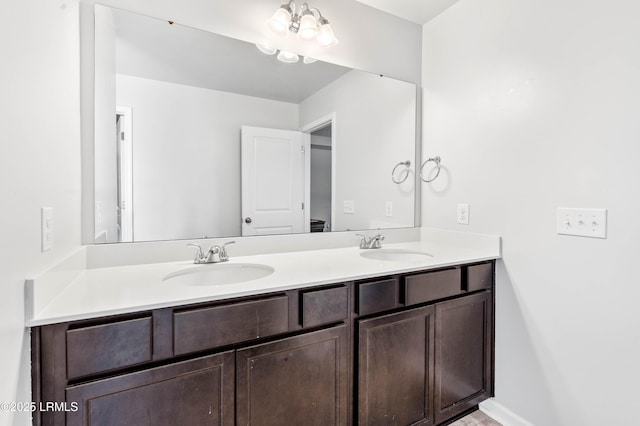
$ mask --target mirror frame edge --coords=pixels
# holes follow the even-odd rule
[[[80,68],[80,85],[81,163],[81,245],[95,245],[95,152],[94,148],[95,142],[95,2],[79,2],[80,56],[79,60]]]

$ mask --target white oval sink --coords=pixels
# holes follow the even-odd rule
[[[258,264],[236,263],[218,263],[216,264],[207,264],[169,274],[162,279],[162,281],[170,284],[186,286],[214,286],[225,285],[249,281],[261,278],[269,275],[273,273],[274,269],[270,266]]]
[[[422,261],[434,256],[425,252],[403,249],[382,249],[373,249],[364,251],[360,253],[360,256],[373,260],[384,261]]]

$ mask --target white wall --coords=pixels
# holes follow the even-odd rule
[[[0,50],[2,54],[0,112],[0,206],[0,222],[0,339],[2,346],[0,353],[0,402],[30,402],[30,347],[29,332],[24,327],[24,279],[57,261],[80,243],[80,148],[78,40],[78,6],[76,1],[55,1],[25,0],[3,4],[3,15],[8,17],[0,28]],[[42,206],[53,207],[53,249],[46,253],[40,253],[40,210]],[[30,413],[9,412],[2,410],[0,414],[0,425],[30,425]]]
[[[525,0],[514,2],[499,0],[463,0],[423,27],[424,155],[441,155],[448,174],[423,190],[423,223],[429,226],[503,235],[503,260],[497,265],[496,348],[496,406],[505,408],[526,421],[539,426],[632,424],[636,416],[637,380],[640,376],[640,317],[636,312],[640,293],[636,269],[640,233],[638,187],[640,180],[640,122],[638,118],[640,55],[640,3],[634,0],[591,1],[577,0]],[[556,235],[555,213],[558,206],[609,208],[608,238],[604,240]],[[455,225],[456,203],[470,202],[470,226]]]
[[[332,230],[352,230],[414,226],[414,184],[411,178],[401,185],[393,184],[390,173],[398,162],[415,159],[415,115],[416,95],[415,86],[404,82],[357,71],[351,71],[300,103],[300,123],[302,127],[335,112],[336,122],[332,130],[336,143],[332,148],[335,152],[334,176],[339,185],[334,186],[335,214]],[[354,201],[355,214],[343,213],[342,205],[345,200]],[[393,217],[385,216],[385,204],[388,200],[393,203]]]
[[[240,165],[240,129],[243,125],[297,130],[299,105],[135,77],[118,75],[117,80],[117,105],[132,107],[133,126],[133,162],[134,240],[139,241],[194,238],[205,236],[236,236],[241,234]]]

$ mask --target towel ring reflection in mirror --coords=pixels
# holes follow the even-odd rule
[[[428,183],[432,182],[439,176],[441,169],[441,158],[438,156],[432,158],[428,158],[424,163],[423,161],[420,171],[420,179],[424,182]],[[435,164],[436,172],[434,176],[428,179],[425,179],[423,171],[425,166],[425,165],[430,162],[434,162]]]
[[[400,184],[404,182],[407,178],[409,175],[411,163],[411,161],[407,160],[406,161],[400,162],[393,168],[392,173],[392,181],[396,184]],[[399,175],[397,180],[395,176],[396,175],[396,171],[400,166],[404,166],[404,169],[401,169]]]

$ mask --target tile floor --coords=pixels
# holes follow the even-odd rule
[[[485,414],[481,411],[478,410],[450,424],[449,426],[502,426],[502,425]]]

